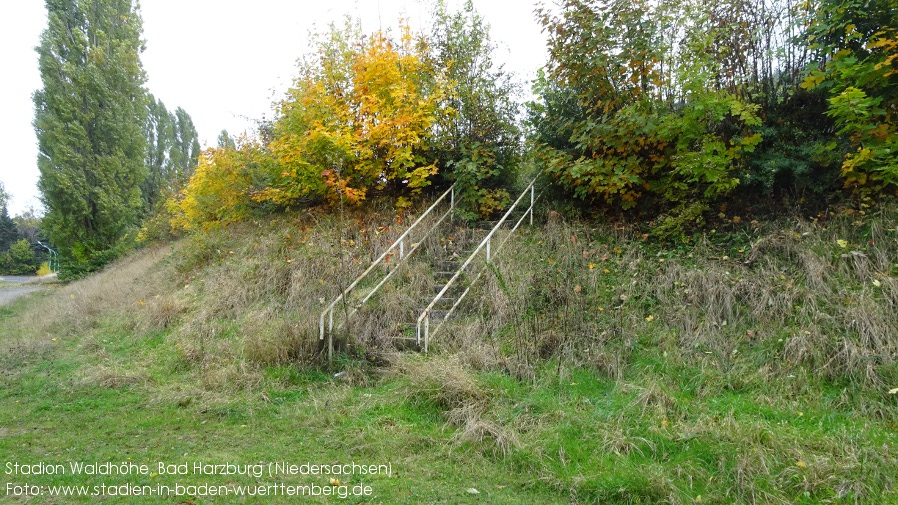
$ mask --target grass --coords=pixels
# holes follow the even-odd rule
[[[351,503],[898,503],[892,476],[898,474],[898,395],[888,393],[898,386],[898,282],[896,209],[885,204],[880,210],[774,223],[735,223],[688,246],[672,248],[644,241],[638,232],[576,220],[544,209],[544,225],[513,239],[426,356],[390,350],[391,321],[414,312],[412,290],[424,286],[427,264],[412,262],[358,318],[331,369],[324,365],[316,330],[321,298],[332,298],[400,228],[390,215],[289,215],[241,225],[143,251],[100,274],[0,308],[0,462],[132,461],[153,466],[161,462],[355,462],[392,465],[392,476],[340,477],[342,485],[370,484],[374,496],[347,499]],[[189,476],[27,476],[36,484],[210,484],[232,486],[273,482],[331,485],[327,476]],[[185,496],[156,502],[259,503],[260,498],[219,499]],[[440,237],[435,237],[423,257],[440,253]],[[74,500],[42,496],[34,503],[69,503]],[[264,503],[294,503],[296,498],[270,497]],[[21,501],[0,491],[0,503]],[[107,503],[131,503],[133,499],[108,497]],[[3,485],[25,477],[4,475]]]

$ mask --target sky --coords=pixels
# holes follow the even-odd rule
[[[253,120],[271,116],[271,104],[288,88],[295,74],[296,60],[310,49],[310,30],[324,31],[330,22],[341,20],[347,14],[360,19],[365,33],[394,27],[400,16],[408,19],[414,29],[429,24],[428,4],[414,0],[141,0],[146,50],[141,57],[148,79],[146,87],[157,99],[162,100],[170,111],[180,106],[191,115],[203,146],[214,145],[222,128],[235,135],[252,128]],[[46,25],[46,11],[42,0],[23,0],[14,3],[0,21],[0,68],[5,69],[0,98],[0,138],[3,143],[0,178],[11,197],[8,211],[12,217],[29,208],[42,209],[38,194],[37,143],[33,127],[32,93],[41,87],[35,48]],[[529,0],[473,0],[476,9],[490,25],[491,38],[500,46],[494,55],[496,61],[518,76],[526,89],[545,60],[545,39],[533,15],[534,3]],[[459,7],[462,0],[446,0],[450,7]]]

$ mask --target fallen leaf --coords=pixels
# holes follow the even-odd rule
[[[848,244],[846,240],[840,239],[839,239],[835,242],[842,248],[847,248]]]
[[[473,488],[469,488],[465,491],[469,494],[480,494],[480,493],[477,489]]]

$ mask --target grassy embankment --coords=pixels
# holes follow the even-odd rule
[[[160,462],[335,462],[392,463],[393,477],[341,477],[341,484],[370,484],[375,496],[346,500],[355,503],[898,503],[898,395],[889,392],[898,386],[898,212],[892,205],[865,215],[841,213],[816,222],[802,219],[762,224],[729,216],[727,232],[710,233],[696,245],[669,249],[644,242],[636,233],[555,215],[513,241],[451,327],[438,338],[431,356],[392,353],[384,348],[395,320],[407,320],[416,300],[402,285],[423,286],[427,267],[412,264],[359,319],[368,360],[356,346],[329,370],[318,365],[317,317],[324,304],[394,234],[374,216],[342,223],[324,215],[302,214],[249,223],[140,252],[95,276],[0,308],[0,462],[130,461],[155,467]],[[0,502],[21,502],[5,494],[5,484],[237,484],[278,482],[329,485],[328,477],[136,476],[11,476],[3,473]],[[236,499],[175,497],[147,502],[241,503]],[[244,498],[245,503],[294,503],[295,498]],[[74,500],[42,497],[33,503],[69,503]],[[427,246],[433,251],[452,238],[443,236]]]

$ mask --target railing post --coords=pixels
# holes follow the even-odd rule
[[[399,246],[399,257],[401,261],[404,257],[404,240],[401,240]]]
[[[428,313],[425,318],[424,323],[424,354],[428,353],[429,328],[430,314]]]
[[[454,204],[455,200],[454,195],[454,184],[450,189],[450,220],[451,222],[454,218],[454,209],[455,205]]]
[[[490,261],[491,249],[491,238],[490,236],[487,240],[486,247],[486,261],[488,262]]]

